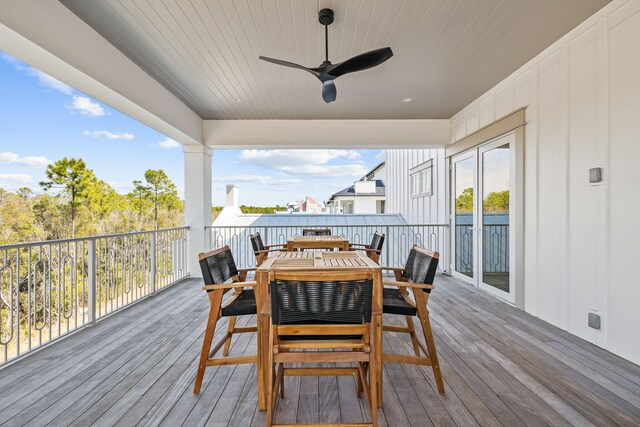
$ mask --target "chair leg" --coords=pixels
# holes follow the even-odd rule
[[[276,398],[273,393],[274,383],[274,376],[273,353],[273,340],[272,331],[269,331],[270,336],[267,348],[265,349],[268,353],[267,358],[267,366],[265,367],[266,371],[267,379],[266,383],[267,391],[267,427],[271,427],[273,423],[273,412],[274,402]]]
[[[420,356],[420,351],[419,344],[417,338],[413,321],[412,316],[405,316],[407,325],[415,354],[416,356]]]
[[[214,334],[218,318],[222,300],[223,290],[209,292],[210,308],[207,325],[203,341],[203,345],[198,367],[194,389],[193,393],[198,394],[200,391],[207,362],[209,355]]]
[[[418,304],[418,301],[416,301],[418,308],[418,313],[425,339],[431,362],[438,391],[441,395],[445,393],[444,385],[442,377],[437,354],[435,344],[429,319],[429,314],[425,303]]]
[[[236,322],[237,318],[237,316],[231,316],[229,320],[228,327],[228,336],[225,342],[223,351],[223,355],[224,357],[228,356],[229,351],[232,337]]]
[[[360,398],[364,390],[363,382],[365,379],[361,377],[360,371],[359,369],[356,373],[357,389],[357,397]],[[365,367],[364,369],[364,363],[360,362],[358,362],[362,367],[364,371]]]
[[[378,400],[377,367],[378,362],[372,354],[368,367],[368,383],[370,400],[369,403],[371,420],[373,427],[378,427],[378,407],[380,406]],[[377,337],[375,333],[371,333],[371,347],[375,348]]]

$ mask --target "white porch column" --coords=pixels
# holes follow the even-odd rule
[[[189,272],[192,277],[202,277],[197,258],[198,253],[206,250],[205,243],[205,226],[211,226],[212,184],[212,149],[203,145],[183,145],[185,177],[185,225],[190,226],[187,257]]]

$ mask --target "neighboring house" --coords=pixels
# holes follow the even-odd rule
[[[323,204],[319,203],[309,196],[305,196],[305,197],[302,201],[289,202],[287,205],[287,212],[292,213],[301,213],[318,214],[323,212],[324,208]]]
[[[318,215],[301,213],[289,215],[285,214],[243,214],[239,208],[238,186],[228,184],[226,206],[215,220],[207,235],[206,247],[212,249],[229,245],[239,266],[249,266],[254,264],[254,257],[248,235],[260,231],[266,244],[286,243],[288,238],[302,234],[303,228],[331,228],[333,234],[346,236],[352,243],[369,243],[374,232],[379,231],[385,233],[386,237],[383,261],[401,262],[405,259],[410,246],[409,241],[414,242],[417,234],[412,230],[406,228],[407,224],[402,215],[392,214],[333,215]],[[419,237],[416,243],[421,243]]]
[[[344,214],[380,214],[385,213],[386,207],[386,193],[384,180],[386,179],[385,162],[381,162],[353,185],[333,194],[327,203],[329,212],[333,214],[341,213]]]

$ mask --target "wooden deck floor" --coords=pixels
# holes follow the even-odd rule
[[[447,393],[442,396],[436,393],[431,368],[389,364],[385,366],[384,387],[384,407],[378,414],[381,424],[386,426],[477,425],[497,426],[540,425],[558,426],[569,425],[640,425],[640,367],[628,362],[448,277],[439,277],[429,305]],[[192,393],[195,368],[204,329],[208,302],[197,281],[189,280],[146,300],[0,371],[0,425],[107,426],[159,425],[168,426],[261,426],[265,424],[265,413],[256,410],[256,368],[252,365],[230,366],[208,369],[200,396]],[[357,400],[354,380],[346,377],[301,378],[291,377],[286,382],[287,397],[278,404],[277,417],[280,422],[356,422],[368,418],[364,402]],[[233,342],[232,354],[255,352],[255,334],[243,334]],[[385,348],[411,350],[407,337],[385,332]],[[388,317],[385,321],[393,324],[398,320]],[[248,323],[256,319],[244,318],[241,322]]]

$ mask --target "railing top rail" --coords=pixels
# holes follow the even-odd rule
[[[135,235],[151,234],[161,232],[181,230],[187,230],[191,228],[188,226],[181,226],[183,227],[166,228],[154,230],[150,230],[130,232],[83,237],[64,239],[39,241],[35,242],[26,242],[4,245],[0,245],[0,250],[5,250],[26,247],[38,246],[54,244],[61,244],[100,239],[107,238],[121,237]]]
[[[313,225],[315,224],[295,225],[256,225],[252,224],[244,225],[219,225],[205,226],[205,229],[219,229],[246,228],[293,228],[316,227],[329,227],[352,228],[361,228],[366,227],[370,228],[381,227],[447,227],[450,225],[445,223],[446,224],[332,224],[321,224]]]

